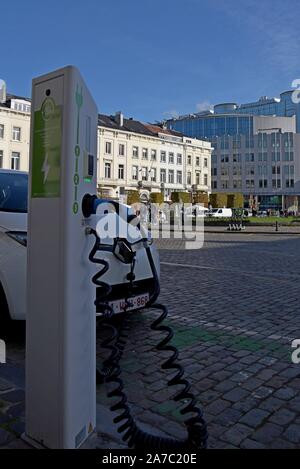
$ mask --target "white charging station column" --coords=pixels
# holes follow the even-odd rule
[[[95,428],[96,403],[95,362],[95,288],[90,281],[95,269],[88,259],[93,242],[85,233],[85,221],[82,216],[81,203],[84,193],[96,194],[97,156],[97,108],[77,69],[70,66],[33,80],[32,99],[29,205],[28,236],[28,296],[26,326],[26,437],[50,448],[78,448]]]

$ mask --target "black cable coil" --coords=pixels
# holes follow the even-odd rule
[[[103,291],[98,292],[95,302],[97,309],[101,311],[103,320],[102,326],[109,327],[112,332],[111,336],[103,341],[102,347],[110,351],[109,357],[104,361],[102,370],[97,370],[98,377],[103,381],[118,385],[106,395],[110,398],[118,398],[117,402],[109,410],[120,413],[112,420],[119,425],[118,432],[123,434],[122,439],[131,448],[162,451],[186,451],[206,449],[208,436],[206,424],[201,411],[197,406],[195,397],[191,391],[191,386],[187,379],[183,379],[184,371],[182,366],[176,362],[179,354],[177,348],[169,344],[173,336],[173,332],[170,327],[162,324],[168,314],[167,308],[163,304],[151,303],[157,296],[157,290],[159,286],[157,275],[149,248],[147,254],[156,282],[156,289],[152,294],[147,307],[162,311],[161,315],[151,324],[151,329],[160,332],[165,332],[166,335],[155,348],[159,351],[169,351],[172,355],[160,366],[164,370],[173,370],[177,372],[168,382],[168,386],[182,385],[184,387],[172,398],[176,402],[183,400],[190,400],[179,412],[183,415],[193,413],[193,417],[188,417],[184,422],[187,432],[187,439],[179,440],[152,435],[140,429],[137,425],[131,413],[121,377],[121,369],[119,363],[124,351],[127,337],[126,332],[125,315],[120,315],[118,329],[113,322],[113,310],[105,300],[107,296],[111,291],[111,287],[99,279],[110,269],[107,260],[96,258],[96,253],[101,250],[99,238],[95,230],[90,231],[95,236],[96,240],[89,256],[90,261],[104,267],[92,277],[92,282]],[[132,279],[129,283],[129,295],[124,301],[127,306],[134,275]]]

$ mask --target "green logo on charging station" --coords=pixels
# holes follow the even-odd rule
[[[32,182],[32,197],[38,198],[41,197],[48,198],[60,196],[60,177],[61,155],[62,133],[62,107],[55,104],[54,99],[48,97],[43,102],[40,110],[34,112],[33,147]]]

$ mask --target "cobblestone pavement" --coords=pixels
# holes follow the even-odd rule
[[[291,363],[291,340],[300,337],[299,295],[300,283],[300,237],[296,235],[229,233],[206,233],[204,248],[199,250],[181,250],[181,242],[177,240],[159,241],[161,260],[161,290],[160,301],[169,307],[168,324],[173,327],[175,335],[172,342],[179,349],[181,360],[198,401],[202,405],[208,426],[210,448],[300,448],[300,366]],[[180,405],[169,399],[174,393],[174,389],[165,387],[169,374],[159,368],[164,355],[153,348],[161,335],[150,330],[151,321],[158,315],[153,309],[130,316],[128,321],[129,339],[122,364],[123,376],[130,404],[138,422],[147,429],[178,437],[185,437],[181,422]],[[0,447],[25,447],[18,437],[24,428],[24,369],[24,341],[21,334],[19,338],[11,340],[8,345],[8,364],[0,367]],[[106,398],[107,384],[97,387],[97,402],[102,406],[114,401]],[[102,440],[102,446],[115,447],[121,444],[117,438]],[[105,425],[102,421],[98,433],[106,433]],[[98,360],[103,359],[103,350],[98,346]],[[99,330],[98,344],[105,334]]]

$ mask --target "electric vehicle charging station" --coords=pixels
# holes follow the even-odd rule
[[[32,80],[32,99],[29,202],[28,233],[28,263],[27,270],[28,292],[26,332],[26,429],[25,438],[49,448],[78,448],[94,430],[96,421],[96,391],[95,308],[94,303],[95,289],[89,279],[95,272],[95,266],[87,259],[93,243],[85,233],[85,220],[82,215],[81,204],[84,193],[96,194],[97,128],[98,115],[96,106],[77,68],[69,66]]]
[[[96,370],[99,381],[117,385],[107,395],[118,400],[109,408],[118,414],[113,419],[128,446],[143,449],[178,450],[202,449],[206,447],[207,434],[205,421],[187,380],[183,378],[184,370],[177,361],[178,350],[169,343],[173,336],[172,328],[162,324],[168,313],[167,308],[155,302],[159,294],[159,258],[155,247],[132,209],[116,201],[99,199],[96,195],[97,159],[97,108],[77,69],[69,66],[33,80],[32,97],[29,201],[28,238],[26,349],[26,429],[24,438],[33,445],[51,448],[72,449],[80,447],[96,427]],[[171,356],[161,364],[162,369],[177,372],[168,382],[168,386],[182,386],[172,400],[185,402],[182,414],[189,414],[184,422],[188,437],[183,441],[151,435],[138,427],[128,405],[119,363],[125,350],[124,322],[131,310],[140,313],[145,308],[160,312],[151,325],[151,330],[166,334],[156,347],[157,351],[168,351]],[[96,368],[96,316],[101,320],[100,327],[108,327],[112,333],[101,345],[111,352],[100,370]],[[116,314],[121,314],[120,324],[116,326],[114,321]],[[115,228],[106,232],[105,226]]]

